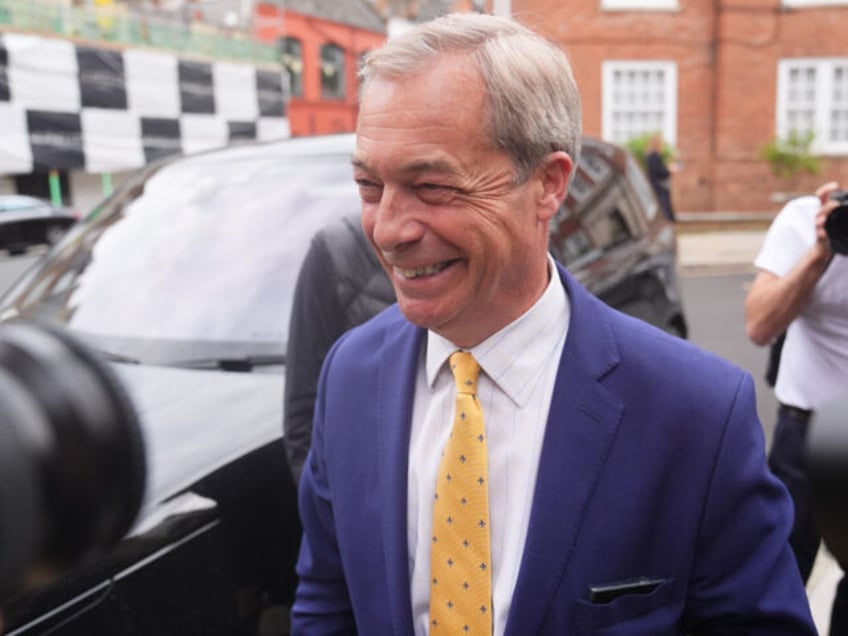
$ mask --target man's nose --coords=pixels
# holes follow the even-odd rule
[[[376,243],[383,252],[395,252],[405,245],[416,242],[422,235],[423,227],[419,217],[419,205],[412,193],[403,188],[385,186],[376,211],[373,236]]]

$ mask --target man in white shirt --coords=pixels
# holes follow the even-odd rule
[[[848,384],[848,258],[833,253],[824,227],[825,221],[838,204],[831,196],[838,186],[833,182],[820,187],[815,196],[801,197],[789,202],[773,220],[755,264],[759,271],[746,298],[746,328],[751,341],[760,346],[767,345],[786,332],[774,391],[780,407],[768,461],[771,469],[787,486],[793,498],[795,513],[793,530],[790,540],[804,582],[809,578],[821,540],[812,509],[804,454],[808,423],[813,412],[827,403],[845,395]],[[831,634],[848,634],[848,583],[843,580],[838,587],[832,610]]]

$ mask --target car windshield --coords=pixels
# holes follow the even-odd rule
[[[111,358],[155,364],[189,363],[194,360],[255,358],[261,356],[284,357],[292,296],[299,268],[314,232],[332,219],[359,210],[349,155],[342,154],[292,158],[271,145],[228,149],[167,164],[146,177],[132,180],[79,224],[3,298],[0,307],[4,319],[17,316],[62,322]]]

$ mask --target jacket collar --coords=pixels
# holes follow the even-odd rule
[[[542,621],[566,570],[584,518],[584,513],[603,468],[623,412],[623,404],[601,384],[601,379],[619,364],[619,353],[607,314],[601,302],[592,296],[569,275],[562,266],[558,267],[572,307],[571,321],[555,385],[543,446],[526,542],[506,629],[507,636],[539,633]]]

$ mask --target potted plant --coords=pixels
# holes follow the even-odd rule
[[[657,133],[651,132],[647,132],[632,138],[622,145],[632,154],[644,171],[646,171],[646,157],[650,140]],[[673,148],[665,142],[660,153],[664,162],[668,165],[674,164],[675,159],[675,153]]]
[[[815,133],[811,131],[802,133],[793,130],[784,138],[776,137],[760,149],[760,158],[768,162],[772,175],[789,184],[789,192],[775,194],[771,197],[777,201],[784,201],[794,197],[793,191],[798,192],[799,180],[803,174],[818,175],[821,171],[821,159],[811,151]]]

